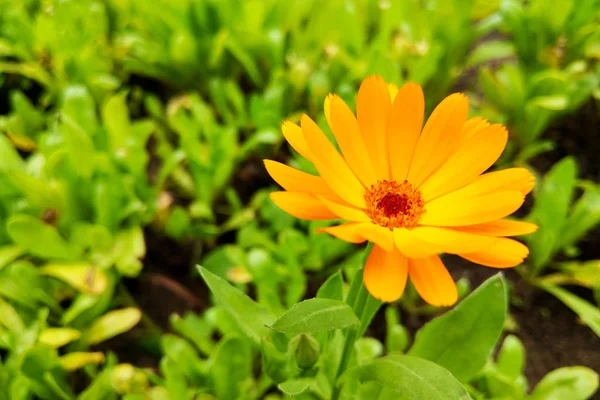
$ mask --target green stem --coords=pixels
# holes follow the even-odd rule
[[[342,385],[338,385],[338,381],[347,369],[354,347],[356,340],[362,336],[367,328],[370,322],[382,303],[370,296],[362,280],[362,270],[359,270],[355,276],[347,299],[347,303],[352,306],[355,313],[360,320],[360,324],[358,328],[348,330],[345,340],[341,359],[335,375],[334,384],[332,395],[332,400],[337,400],[341,393]],[[371,248],[370,246],[366,252],[365,261]]]

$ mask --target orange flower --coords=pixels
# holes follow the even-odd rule
[[[311,175],[274,161],[265,160],[267,171],[286,191],[272,193],[271,198],[283,210],[296,217],[309,220],[343,219],[349,222],[319,230],[351,243],[373,242],[374,246],[366,263],[363,277],[366,288],[374,297],[383,301],[394,301],[402,295],[409,275],[421,298],[432,305],[447,306],[457,302],[456,285],[437,254],[456,254],[475,263],[496,268],[507,268],[519,265],[530,252],[524,244],[506,237],[531,233],[538,228],[534,224],[503,219],[518,209],[534,185],[534,176],[525,168],[513,168],[484,174],[500,156],[507,142],[507,130],[500,124],[491,125],[483,118],[468,118],[468,99],[462,94],[451,94],[437,106],[424,126],[424,96],[420,85],[408,83],[398,89],[378,76],[370,76],[363,81],[357,96],[357,117],[339,96],[329,95],[325,102],[325,115],[341,151],[341,155],[317,125],[306,115],[302,115],[300,127],[288,121],[283,124],[283,134],[291,146],[314,165],[320,176]]]

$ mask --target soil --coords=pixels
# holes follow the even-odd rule
[[[527,353],[525,374],[532,388],[547,373],[559,367],[582,365],[600,372],[600,339],[586,326],[581,323],[573,312],[554,297],[545,292],[536,290],[523,283],[514,271],[504,270],[504,274],[512,284],[512,297],[521,301],[511,305],[510,312],[517,325],[515,332],[511,332],[519,337],[525,346]],[[195,250],[197,242],[178,243],[160,236],[150,228],[146,232],[147,252],[144,271],[139,279],[126,281],[126,286],[137,303],[160,330],[169,331],[169,316],[173,313],[182,315],[189,311],[201,313],[209,305],[209,292],[197,274],[190,272],[197,256]],[[600,149],[600,140],[589,134],[597,131],[600,126],[600,113],[596,104],[587,104],[576,114],[553,125],[548,132],[548,138],[555,140],[557,145],[554,150],[537,157],[532,163],[537,170],[544,173],[557,161],[567,155],[575,155],[584,178],[597,180],[600,172],[600,164],[596,160],[596,155]],[[132,347],[132,339],[141,337],[144,331],[137,329],[117,342],[111,341],[106,346],[119,354],[120,360],[149,367],[156,367],[160,356],[156,344],[133,341],[138,347]],[[248,201],[253,192],[271,184],[265,173],[260,160],[251,159],[244,164],[233,179],[234,187],[239,188],[244,201]],[[447,256],[444,261],[455,279],[466,277],[474,288],[499,270],[476,266],[457,257]],[[600,235],[593,231],[581,244],[581,259],[600,259]],[[381,311],[375,318],[368,333],[383,340],[385,333],[385,323]],[[433,317],[406,316],[403,320],[412,334]],[[582,297],[594,302],[590,291],[579,288],[568,288]],[[225,239],[229,241],[234,239],[229,236]],[[284,159],[287,155],[283,154],[279,158]]]

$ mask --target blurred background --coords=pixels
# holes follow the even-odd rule
[[[492,364],[472,386],[481,398],[520,399],[552,369],[577,364],[600,371],[600,240],[597,227],[600,222],[600,137],[600,2],[596,0],[286,0],[0,0],[0,399],[209,399],[284,398],[272,391],[272,376],[261,370],[260,355],[248,340],[223,343],[241,329],[212,297],[194,267],[197,263],[246,292],[276,316],[303,298],[313,297],[326,278],[340,269],[349,278],[361,267],[363,248],[313,232],[327,223],[299,221],[279,210],[267,197],[276,187],[263,168],[262,158],[275,159],[311,173],[313,167],[285,144],[280,128],[284,120],[296,121],[306,112],[329,133],[323,114],[324,97],[334,91],[353,107],[359,83],[371,73],[399,85],[410,80],[423,85],[428,113],[446,95],[460,90],[469,96],[472,116],[480,115],[509,127],[509,145],[496,167],[526,166],[538,176],[536,189],[518,216],[541,225],[537,233],[524,238],[532,252],[526,264],[505,273],[511,283],[511,316],[505,324],[511,347],[524,361],[511,374]],[[410,287],[401,300],[378,313],[359,349],[366,360],[386,352],[403,351],[418,328],[442,310],[424,306]],[[462,297],[495,272],[447,256],[444,260],[459,283]]]

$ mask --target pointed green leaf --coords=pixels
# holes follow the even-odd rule
[[[352,326],[356,326],[360,324],[360,320],[356,317],[352,308],[345,303],[337,300],[313,298],[296,304],[279,318],[270,328],[289,335],[309,334],[346,328]]]
[[[531,400],[584,400],[592,398],[593,394],[597,392],[599,385],[599,380],[598,373],[588,368],[579,366],[567,367],[557,369],[547,374],[539,383],[536,387],[531,396]]]
[[[236,322],[242,331],[251,338],[259,345],[261,336],[269,334],[268,326],[276,319],[265,309],[243,293],[231,285],[223,279],[213,274],[204,268],[199,266],[198,270],[211,291],[217,302]]]
[[[414,344],[408,354],[432,361],[447,369],[462,382],[466,382],[483,368],[501,335],[507,311],[506,287],[502,275],[498,274],[488,280],[452,310],[426,324],[416,335]]]
[[[1,269],[25,253],[25,249],[18,245],[8,245],[0,248],[0,269]]]
[[[455,377],[448,371],[434,363],[417,357],[391,355],[376,360],[369,364],[359,367],[352,371],[352,375],[357,377],[362,382],[375,382],[400,394],[411,400],[469,400],[470,396],[467,391]]]
[[[7,227],[7,231],[13,240],[33,254],[44,258],[65,259],[71,259],[73,256],[73,252],[69,245],[61,236],[55,227],[44,223],[38,219],[28,215],[15,215],[8,220]]]
[[[331,299],[341,301],[343,300],[343,281],[342,277],[341,272],[338,271],[327,279],[319,289],[317,293],[316,297],[319,298]]]
[[[141,320],[141,311],[135,308],[127,308],[118,310],[111,311],[96,320],[87,332],[85,337],[87,342],[92,345],[102,342],[132,329]]]
[[[600,337],[600,311],[598,308],[568,291],[559,287],[551,285],[541,285],[542,288],[555,296],[575,312],[577,313],[581,320]]]

